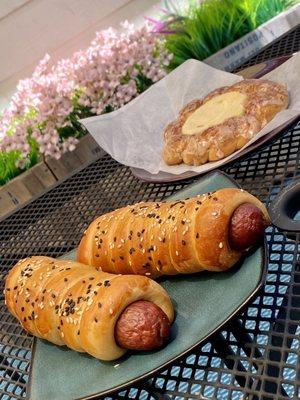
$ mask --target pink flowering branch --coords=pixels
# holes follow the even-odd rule
[[[55,66],[50,66],[50,56],[46,55],[39,63],[31,77],[20,81],[8,107],[3,113],[0,119],[0,153],[18,152],[17,164],[19,168],[25,168],[30,162],[30,156],[34,150],[44,156],[50,156],[58,159],[64,152],[74,150],[78,140],[85,132],[78,121],[82,118],[107,112],[120,108],[166,74],[166,67],[170,64],[171,56],[164,48],[162,42],[145,27],[135,31],[132,24],[123,23],[124,32],[119,32],[111,28],[97,33],[94,39],[86,50],[77,52],[69,59],[60,60]]]

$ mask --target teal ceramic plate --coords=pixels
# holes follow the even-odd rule
[[[150,376],[191,351],[219,329],[249,301],[255,295],[262,285],[264,278],[265,250],[260,248],[247,256],[240,265],[225,273],[202,273],[194,275],[162,278],[161,283],[171,296],[176,312],[176,319],[172,329],[172,340],[165,348],[158,351],[139,353],[129,353],[123,358],[113,362],[102,362],[86,354],[78,353],[63,347],[59,347],[42,340],[36,340],[33,351],[33,361],[30,380],[30,399],[35,400],[49,399],[54,400],[88,399],[113,392]],[[237,186],[231,179],[221,172],[214,172],[174,195],[170,199],[182,199],[226,187],[233,187]],[[63,258],[75,259],[75,251],[67,254]]]

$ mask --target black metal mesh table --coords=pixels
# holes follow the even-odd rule
[[[269,251],[268,273],[263,291],[243,312],[207,343],[192,354],[138,387],[130,388],[112,396],[115,399],[172,399],[176,400],[185,399],[300,399],[300,334],[300,283],[299,236],[292,240],[270,227],[267,232]],[[30,254],[41,254],[57,257],[76,247],[83,231],[90,221],[100,214],[132,202],[162,199],[191,183],[192,179],[172,184],[150,184],[141,182],[134,177],[128,168],[119,164],[106,155],[0,223],[0,270],[1,286],[0,309],[0,400],[25,398],[30,366],[32,338],[24,332],[5,307],[2,292],[5,274],[17,260]],[[246,189],[268,204],[282,188],[300,176],[299,166],[300,128],[299,124],[284,133],[277,140],[249,158],[228,167],[224,170]],[[289,54],[300,50],[300,26],[274,43],[246,64],[250,65],[277,56]]]

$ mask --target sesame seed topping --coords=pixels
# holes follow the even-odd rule
[[[223,243],[221,241],[219,244],[219,248],[222,249],[223,247]]]

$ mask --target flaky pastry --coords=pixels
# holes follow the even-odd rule
[[[176,120],[169,123],[164,132],[165,145],[163,151],[163,158],[167,165],[174,165],[182,163],[196,166],[222,159],[240,149],[249,141],[280,111],[287,108],[289,96],[286,87],[282,84],[266,80],[250,80],[242,81],[230,86],[220,88],[210,93],[203,99],[196,99],[188,103],[181,111]]]

